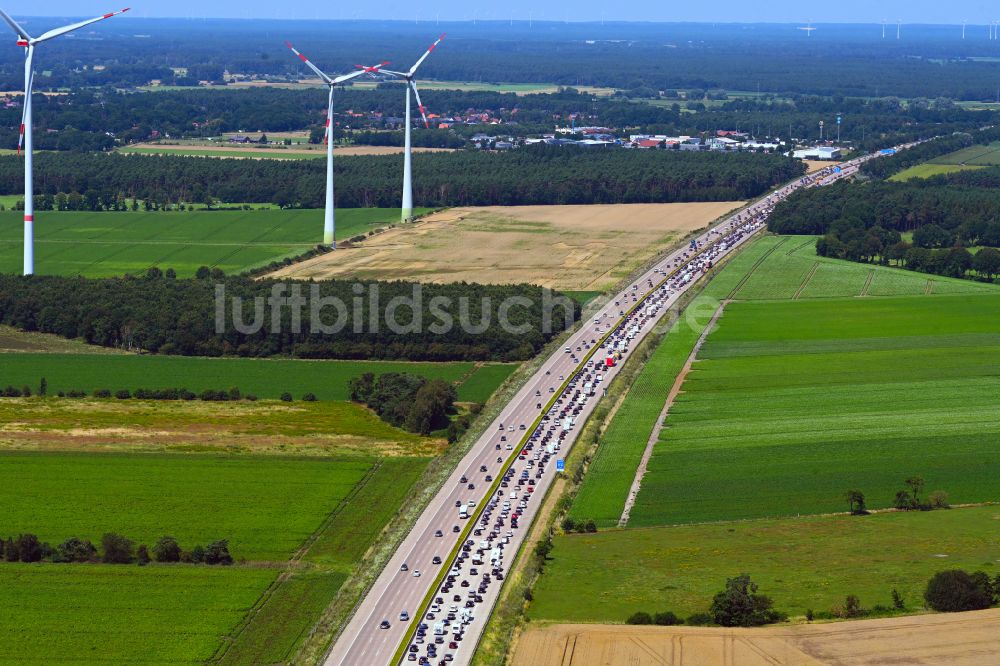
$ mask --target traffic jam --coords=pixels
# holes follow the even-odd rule
[[[829,183],[853,172],[865,157],[853,162],[805,176],[775,192],[694,241],[676,258],[665,260],[615,298],[614,307],[593,319],[593,336],[563,350],[578,370],[567,380],[561,375],[552,378],[552,370],[546,370],[546,379],[563,387],[528,436],[526,424],[500,424],[495,433],[496,466],[480,465],[478,474],[464,474],[459,481],[467,491],[475,491],[477,482],[489,488],[499,473],[499,484],[477,516],[475,500],[455,501],[455,523],[447,529],[456,534],[463,532],[462,522],[475,517],[476,523],[465,540],[425,613],[419,619],[403,660],[441,666],[457,660],[467,664],[518,549],[550,482],[563,463],[556,457],[576,439],[579,424],[584,422],[630,348],[652,329],[679,296],[726,255],[762,228],[775,205],[795,189]],[[536,407],[540,412],[558,390],[550,385],[548,395],[535,391]],[[399,619],[405,622],[411,619],[405,609]],[[581,361],[593,350],[586,364]],[[443,537],[441,528],[434,535]]]

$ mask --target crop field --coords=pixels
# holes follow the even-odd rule
[[[5,508],[3,530],[14,535],[27,531],[55,544],[73,536],[99,541],[105,531],[119,532],[137,543],[151,544],[167,533],[189,548],[220,538],[229,538],[231,551],[238,560],[285,560],[372,468],[372,459],[287,458],[242,456],[196,456],[149,454],[30,453],[4,452],[0,454],[0,500]]]
[[[738,300],[761,300],[835,298],[854,296],[886,296],[927,295],[951,293],[997,293],[997,288],[992,285],[881,266],[874,266],[816,256],[815,251],[816,236],[767,236],[754,243],[770,249],[764,262],[755,268],[749,278],[729,297]]]
[[[83,565],[71,566],[3,563],[0,569],[0,635],[9,661],[23,664],[80,663],[110,663],[153,664],[205,663],[216,652],[222,638],[237,624],[277,574],[273,569],[234,567]]]
[[[866,494],[870,508],[889,507],[906,476],[923,475],[930,490],[945,490],[954,502],[983,502],[1000,498],[1000,452],[985,443],[1000,439],[1000,416],[995,407],[1000,389],[1000,294],[902,298],[830,300],[757,304],[731,304],[703,348],[655,448],[629,525],[636,526],[842,511],[843,493],[855,487]]]
[[[929,164],[954,165],[996,166],[1000,165],[1000,142],[995,142],[985,146],[978,144],[929,160]]]
[[[929,178],[934,176],[954,173],[969,170],[984,168],[982,165],[960,164],[947,164],[925,163],[916,165],[896,174],[889,178],[890,181],[897,182],[901,182],[917,178]]]
[[[693,230],[700,229],[742,204],[738,202],[699,203],[486,207],[454,208],[425,217],[419,224],[399,227],[369,239],[364,244],[338,253],[335,259],[323,255],[279,270],[272,275],[322,279],[349,276],[359,279],[403,279],[440,283],[465,281],[491,284],[528,283],[573,291],[601,291],[613,285],[657,253],[662,252]]]
[[[713,315],[719,303],[763,256],[769,247],[767,243],[755,242],[731,260],[687,309],[685,314],[677,321],[646,363],[605,432],[573,504],[570,515],[577,520],[594,520],[600,528],[618,525],[629,491],[648,441],[676,376],[681,372],[694,345]]]
[[[419,436],[388,425],[363,406],[344,401],[328,401],[287,403],[275,401],[247,402],[158,401],[101,399],[0,399],[0,449],[23,451],[159,452],[321,456],[392,456],[437,455],[447,446],[444,439]]]
[[[431,379],[438,378],[458,385],[459,401],[484,402],[517,366],[513,364],[477,364],[469,362],[418,363],[414,362],[348,361],[181,357],[176,356],[43,353],[0,353],[0,385],[28,386],[36,390],[42,377],[46,378],[50,396],[60,391],[107,389],[112,390],[146,388],[186,388],[197,393],[206,389],[220,390],[235,386],[260,398],[278,398],[286,390],[297,400],[310,391],[320,400],[348,400],[348,380],[365,373],[409,372]]]
[[[85,656],[86,662],[141,663],[203,663],[215,654],[225,664],[271,663],[286,659],[293,653],[422,472],[429,458],[320,458],[155,454],[0,453],[0,500],[5,505],[4,528],[14,534],[29,530],[56,544],[71,535],[97,540],[104,531],[115,531],[147,545],[163,534],[175,536],[184,548],[227,536],[237,564],[226,568],[185,565],[112,566],[96,565],[5,565],[0,568],[0,601],[8,611],[0,620],[6,647],[16,645],[24,663],[47,663]],[[261,598],[295,551],[315,532],[317,538],[303,556],[312,566],[295,568],[262,603]]]
[[[896,588],[904,597],[911,612],[923,608],[922,591],[931,575],[942,568],[980,569],[1000,558],[1000,539],[995,526],[1000,517],[1000,506],[986,506],[931,512],[874,514],[866,517],[821,516],[623,530],[557,536],[544,574],[539,580],[529,612],[531,620],[621,623],[639,609],[652,613],[669,609],[682,616],[708,610],[713,595],[724,587],[725,579],[745,571],[775,603],[775,607],[794,616],[803,616],[806,610],[828,611],[850,594],[858,595],[864,607],[880,604],[891,607],[891,589]]]
[[[322,241],[323,210],[300,210],[160,212],[41,212],[36,216],[35,231],[36,272],[40,274],[96,277],[143,273],[148,267],[175,268],[179,277],[191,277],[200,266],[218,267],[227,273],[236,273],[307,251]],[[337,237],[344,239],[399,221],[399,209],[342,209],[337,211]],[[22,267],[23,223],[21,213],[0,211],[0,272],[19,273]]]

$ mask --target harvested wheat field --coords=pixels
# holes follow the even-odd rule
[[[976,612],[925,615],[834,623],[748,629],[729,629],[701,627],[646,627],[566,624],[528,629],[519,639],[512,662],[513,666],[781,666],[800,665],[873,666],[881,664],[947,664],[951,666],[976,666],[1000,663],[1000,608]]]
[[[803,162],[807,168],[807,173],[813,173],[825,168],[838,165],[840,162],[819,160],[804,160]]]
[[[741,206],[742,202],[453,208],[427,217],[415,224],[398,227],[373,237],[356,246],[280,269],[275,276],[302,278],[403,279],[427,282],[531,283],[563,290],[596,291],[606,289],[650,258],[676,243],[679,239]]]

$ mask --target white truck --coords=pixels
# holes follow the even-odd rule
[[[460,519],[467,519],[469,514],[469,508],[467,504],[462,504],[459,508],[459,515]]]

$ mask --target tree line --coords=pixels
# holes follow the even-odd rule
[[[199,279],[172,279],[161,274],[153,276],[91,279],[81,277],[0,275],[0,322],[25,330],[45,332],[109,347],[125,347],[153,353],[195,356],[291,357],[325,359],[399,359],[437,361],[464,360],[524,360],[535,355],[550,339],[578,319],[580,308],[575,301],[530,285],[421,284],[398,281],[365,283],[359,297],[352,281],[340,280],[317,283],[288,283],[239,277],[210,277],[207,268]],[[390,314],[388,305],[398,298],[412,301],[413,307],[398,307]],[[291,300],[296,292],[310,303],[297,308]],[[344,305],[343,310],[328,305],[333,299]],[[238,314],[233,301],[243,304]],[[221,306],[221,327],[216,324]]]
[[[648,203],[739,200],[756,197],[773,186],[804,173],[801,162],[776,155],[697,153],[536,146],[503,153],[461,152],[414,155],[414,203],[419,206]],[[165,205],[208,200],[272,203],[284,207],[319,208],[325,204],[325,165],[317,160],[238,160],[198,157],[106,154],[40,153],[35,162],[36,190],[40,196],[77,193],[96,210],[128,210],[127,202],[138,199]],[[341,207],[399,207],[403,155],[336,158],[336,204]],[[13,156],[0,157],[0,194],[17,194],[23,191],[23,160]]]
[[[99,548],[87,539],[72,537],[55,546],[40,540],[34,533],[23,533],[15,538],[0,539],[0,561],[9,562],[35,563],[39,562],[70,563],[138,564],[142,566],[154,561],[160,563],[187,563],[213,565],[232,565],[234,561],[225,539],[213,541],[206,546],[197,545],[189,550],[183,550],[175,538],[170,536],[161,537],[150,550],[145,544],[136,545],[132,540],[115,533],[106,533],[102,536]]]

